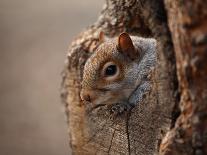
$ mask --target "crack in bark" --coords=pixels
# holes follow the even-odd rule
[[[115,128],[114,131],[112,135],[112,138],[111,139],[109,148],[107,152],[109,155],[112,145],[112,143],[116,130]]]
[[[95,133],[89,138],[87,142],[85,142],[85,144],[81,147],[84,148],[84,146],[85,146],[89,143],[95,139],[98,133],[102,133],[100,132],[106,127],[109,122],[111,122],[110,119],[111,121],[110,117],[109,119],[106,119],[105,123],[103,125],[100,129],[97,129]],[[112,122],[113,123],[109,126],[112,127],[112,129],[117,130],[114,128],[113,127],[113,125],[117,123],[116,119],[113,119]],[[112,141],[111,139],[111,144],[109,145],[112,145]],[[113,136],[114,134],[116,132],[113,132]]]
[[[129,132],[129,121],[131,114],[131,110],[127,112],[126,115],[126,130],[128,145],[128,151],[129,155],[131,155],[130,141]]]

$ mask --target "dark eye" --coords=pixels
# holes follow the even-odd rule
[[[116,65],[109,65],[105,70],[105,75],[108,76],[112,76],[116,74],[117,70],[117,69]]]

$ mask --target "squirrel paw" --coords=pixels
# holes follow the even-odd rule
[[[131,110],[134,106],[131,104],[127,102],[121,102],[123,103],[118,103],[114,104],[111,108],[111,113],[115,115],[119,115],[123,113]]]

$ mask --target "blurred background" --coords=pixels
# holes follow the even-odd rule
[[[68,142],[67,127],[63,106],[60,102],[60,92],[61,74],[66,56],[66,52],[73,37],[83,30],[87,26],[96,21],[103,4],[104,0],[99,1],[97,0],[84,1],[72,0],[0,0],[0,155],[68,155],[70,151]]]

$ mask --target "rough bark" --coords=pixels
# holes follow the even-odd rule
[[[172,36],[173,42],[175,49],[177,71],[179,82],[179,88],[181,96],[179,106],[181,110],[181,113],[177,120],[174,128],[170,131],[167,134],[163,140],[160,149],[161,154],[170,155],[170,154],[183,155],[188,155],[193,154],[200,155],[207,154],[207,0],[192,0],[188,1],[174,0],[165,0],[166,9],[168,14],[168,20],[170,29]]]
[[[187,1],[175,0],[121,0],[117,1],[113,0],[107,0],[105,5],[97,22],[88,28],[77,37],[72,43],[68,52],[67,62],[63,73],[62,94],[62,98],[65,105],[67,114],[71,147],[74,154],[137,154],[142,155],[158,154],[158,150],[162,154],[205,154],[207,150],[206,144],[207,138],[206,112],[207,108],[207,61],[205,61],[207,57],[207,24],[206,19],[207,13],[205,0],[191,0]],[[158,43],[158,51],[159,58],[157,63],[156,72],[153,77],[154,85],[150,95],[138,106],[133,109],[131,113],[111,120],[103,107],[88,113],[85,106],[81,103],[79,95],[81,86],[80,85],[82,76],[83,66],[88,58],[99,45],[98,40],[98,35],[101,30],[109,37],[113,37],[124,31],[134,35],[146,37],[153,37],[157,39]],[[179,92],[178,94],[177,77],[179,81]],[[176,73],[176,65],[177,67],[177,76]],[[178,112],[181,108],[181,113]]]

